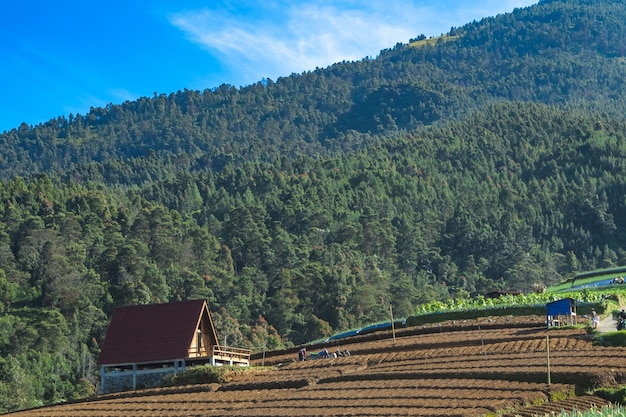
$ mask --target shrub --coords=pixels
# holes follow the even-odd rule
[[[169,386],[213,383],[223,383],[225,370],[224,367],[219,367],[207,365],[200,366],[193,366],[182,372],[173,375],[167,378],[164,385]]]
[[[600,397],[610,401],[614,403],[623,405],[626,404],[626,387],[622,387],[618,388],[600,388],[595,390],[594,394]]]
[[[615,347],[619,347],[626,346],[626,332],[622,331],[615,331],[617,332],[604,333],[600,334],[594,339],[593,343],[598,346]]]

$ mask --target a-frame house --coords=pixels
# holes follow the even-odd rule
[[[191,300],[187,301],[162,304],[137,305],[118,307],[114,310],[98,360],[101,370],[100,393],[131,389],[135,389],[139,386],[155,386],[165,375],[178,372],[193,364],[232,365],[249,366],[250,350],[220,346],[208,306],[206,300]]]

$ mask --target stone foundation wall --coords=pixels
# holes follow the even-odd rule
[[[103,394],[124,391],[133,390],[133,371],[128,371],[126,372],[111,372],[105,373],[103,380],[104,385],[100,387],[100,393]],[[171,375],[177,372],[178,370],[172,367],[155,370],[143,371],[136,371],[136,389],[149,388],[161,385],[167,376]]]

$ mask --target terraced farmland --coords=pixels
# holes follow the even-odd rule
[[[390,331],[355,337],[328,348],[349,348],[352,356],[297,362],[295,350],[268,353],[255,359],[254,364],[271,365],[271,370],[233,373],[228,383],[146,390],[95,397],[85,401],[13,413],[14,417],[51,416],[222,416],[450,416],[521,415],[528,416],[571,408],[583,409],[606,404],[605,400],[586,394],[588,387],[622,384],[626,379],[626,349],[595,347],[583,329],[562,329],[546,331],[541,317],[526,317],[453,323],[399,330],[394,341]],[[546,334],[550,344],[550,386],[547,373]]]

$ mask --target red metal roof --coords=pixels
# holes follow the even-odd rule
[[[125,306],[115,308],[97,363],[105,365],[166,361],[186,358],[195,332],[205,308],[210,319],[210,313],[205,300],[192,300],[163,304],[156,304]]]

